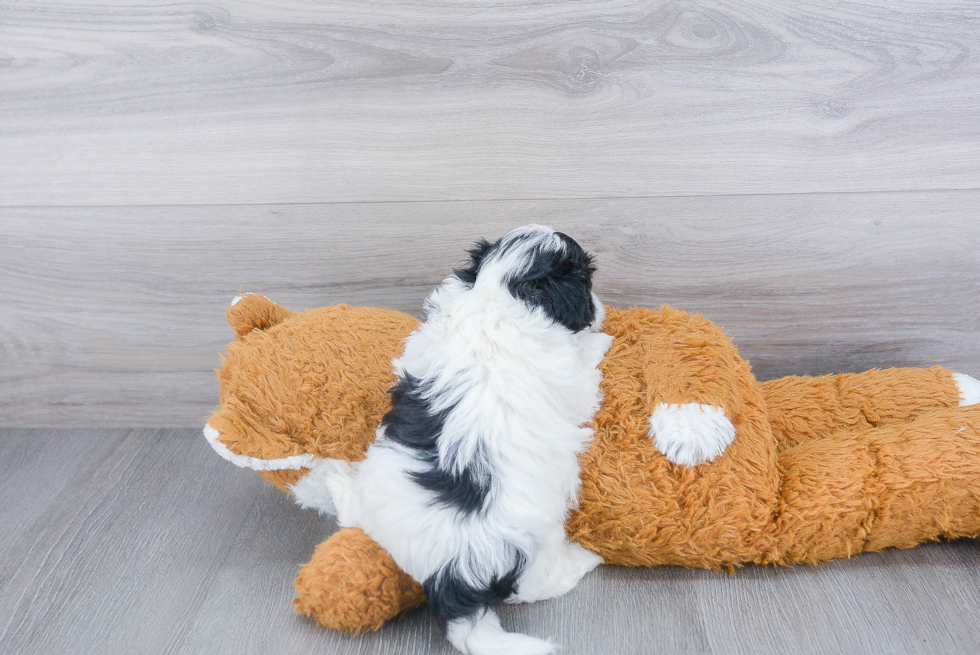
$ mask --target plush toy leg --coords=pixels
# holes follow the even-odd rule
[[[908,422],[896,423],[854,432],[840,432],[829,438],[812,439],[779,454],[779,466],[783,473],[781,500],[776,521],[776,547],[770,561],[786,564],[804,562],[813,563],[891,547],[907,548],[928,540],[980,535],[980,405],[969,407],[955,407],[927,412]]]
[[[312,618],[321,626],[352,633],[377,630],[389,620],[421,604],[426,599],[422,587],[400,569],[387,552],[358,528],[344,528],[319,545],[310,562],[305,565],[294,582],[298,595],[294,602],[296,611]]]
[[[812,438],[826,437],[841,431],[853,431],[895,423],[906,422],[926,412],[960,405],[960,393],[952,372],[938,365],[929,369],[899,368],[867,371],[863,373],[831,375],[817,377],[791,376],[762,383],[763,394],[768,407],[770,422],[779,450],[792,447]]]

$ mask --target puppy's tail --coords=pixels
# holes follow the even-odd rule
[[[429,610],[446,633],[448,640],[465,655],[549,655],[556,652],[556,646],[548,641],[504,631],[493,608],[495,604],[514,594],[517,582],[526,562],[526,557],[520,550],[503,545],[501,551],[511,550],[512,563],[498,567],[497,575],[485,570],[478,572],[463,570],[470,558],[458,559],[445,566],[424,583]]]
[[[485,608],[470,616],[450,620],[446,627],[447,638],[458,650],[467,655],[553,655],[556,651],[556,647],[552,642],[520,634],[506,632],[501,626],[497,615],[493,609]]]

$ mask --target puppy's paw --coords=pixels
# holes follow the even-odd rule
[[[659,404],[650,419],[650,436],[656,447],[670,461],[676,464],[692,466],[711,461],[722,454],[735,437],[735,429],[721,408],[711,405],[692,403],[667,405]]]
[[[970,406],[980,403],[980,381],[968,375],[960,373],[953,373],[953,377],[956,383],[960,397],[960,406]]]
[[[572,590],[584,576],[604,561],[601,557],[575,543],[565,542],[556,551],[549,553],[539,553],[537,561],[533,562],[519,582],[517,592],[504,601],[511,604],[537,601],[558,597]]]

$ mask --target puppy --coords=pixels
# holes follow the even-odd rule
[[[384,418],[375,442],[357,469],[354,485],[359,505],[354,522],[386,549],[403,570],[424,585],[429,608],[455,648],[470,655],[553,653],[551,642],[503,631],[493,607],[499,602],[529,602],[565,594],[602,559],[565,539],[564,520],[578,499],[579,458],[594,434],[587,425],[600,403],[600,363],[613,338],[599,332],[604,310],[592,290],[592,257],[567,235],[542,226],[528,225],[512,230],[493,244],[482,240],[472,251],[469,266],[455,271],[426,299],[426,320],[406,341],[405,353],[394,364],[398,379],[391,391],[392,409]]]

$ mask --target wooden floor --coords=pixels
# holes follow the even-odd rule
[[[213,0],[209,2],[20,0],[0,4],[0,424],[0,589],[0,653],[448,653],[438,630],[422,612],[357,640],[317,629],[290,611],[291,578],[332,526],[295,507],[274,489],[214,456],[198,433],[218,398],[213,370],[231,333],[222,314],[240,290],[263,293],[294,310],[341,302],[420,312],[423,298],[474,241],[534,220],[570,233],[598,257],[597,293],[612,306],[671,304],[706,316],[727,329],[759,378],[938,363],[980,377],[980,7],[974,0],[405,0]],[[963,541],[860,557],[822,567],[741,570],[733,576],[698,571],[599,569],[563,600],[502,609],[507,626],[558,640],[566,653],[980,653],[980,556],[977,541]]]
[[[372,634],[352,638],[319,628],[291,610],[293,576],[334,525],[296,506],[272,486],[214,456],[197,430],[5,430],[0,436],[0,652],[24,654],[161,653],[396,653],[451,653],[433,620],[421,610]],[[568,655],[712,653],[748,655],[810,653],[980,653],[980,545],[973,539],[860,556],[825,566],[772,569],[748,567],[731,574],[670,568],[632,569],[601,567],[564,598],[530,605],[502,607],[504,626],[557,640]]]

